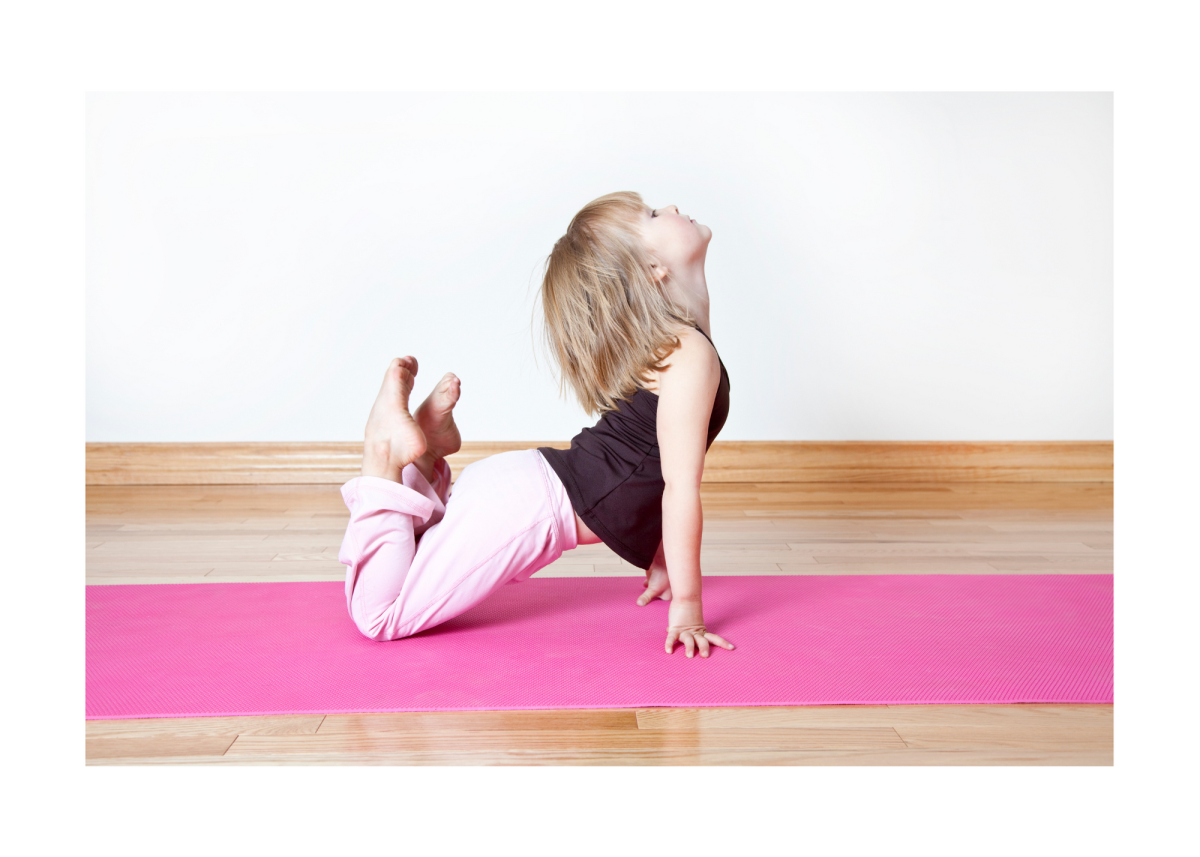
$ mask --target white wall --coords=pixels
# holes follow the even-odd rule
[[[531,322],[540,265],[576,210],[600,193],[632,188],[654,205],[675,204],[714,230],[708,258],[713,336],[732,378],[732,409],[721,439],[1109,439],[1113,438],[1112,100],[1109,94],[602,94],[94,95],[88,99],[87,432],[88,441],[357,440],[388,358],[411,352],[422,361],[415,402],[449,369],[464,379],[458,420],[466,438],[484,440],[567,439],[592,420],[556,392],[544,354],[535,362]]]

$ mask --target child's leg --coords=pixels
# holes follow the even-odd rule
[[[474,463],[464,470],[448,499],[449,467],[441,460],[432,485],[411,465],[403,469],[404,484],[361,476],[342,488],[352,518],[338,559],[347,564],[347,597],[351,616],[364,635],[377,640],[398,639],[437,625],[476,605],[503,584],[523,579],[577,546],[574,512],[559,479],[536,450],[503,453]]]
[[[391,360],[365,428],[362,476],[342,486],[343,497],[352,514],[338,559],[348,566],[346,589],[349,610],[365,634],[376,635],[363,617],[374,615],[397,598],[415,554],[417,537],[432,521],[435,511],[443,510],[449,487],[449,470],[444,460],[428,461],[431,446],[423,428],[409,412],[408,402],[418,367],[416,359],[410,356]],[[434,431],[445,433],[445,422],[457,398],[457,380],[448,374],[430,397],[437,400],[437,425],[427,422]],[[370,575],[363,573],[369,563]]]
[[[442,460],[437,462],[433,483],[429,482],[412,462],[403,468],[401,482],[370,476],[356,478],[342,486],[342,496],[351,513],[351,518],[339,552],[339,561],[347,566],[346,594],[348,610],[363,634],[379,640],[377,622],[398,599],[416,553],[418,538],[444,515],[450,484],[450,467]]]

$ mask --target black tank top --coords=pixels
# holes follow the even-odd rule
[[[560,478],[575,511],[598,537],[623,559],[640,568],[647,569],[651,565],[662,538],[662,497],[665,485],[661,469],[656,427],[658,395],[639,387],[628,400],[619,402],[616,410],[605,413],[594,427],[584,429],[573,438],[569,450],[541,447],[539,451]],[[728,414],[730,385],[727,371],[718,354],[721,375],[708,427],[706,450],[710,446],[725,423]]]

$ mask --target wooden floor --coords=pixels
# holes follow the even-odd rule
[[[890,765],[1112,765],[1114,708],[1110,705],[966,706],[829,706],[750,708],[573,710],[510,712],[459,712],[87,721],[87,764],[251,764]],[[706,519],[702,561],[705,575],[737,574],[1022,573],[1113,573],[1112,483],[772,484],[707,483],[701,488]],[[348,516],[336,485],[288,486],[89,486],[87,502],[87,584],[328,580],[345,579],[336,555]],[[537,576],[642,576],[601,544],[570,552]]]

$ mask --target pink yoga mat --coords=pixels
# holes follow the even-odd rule
[[[499,709],[941,703],[1112,703],[1112,576],[1104,575],[713,576],[704,582],[705,615],[711,627],[737,644],[734,652],[717,649],[708,660],[663,653],[667,604],[636,607],[640,578],[535,579],[502,588],[491,599],[447,624],[399,642],[377,643],[361,637],[346,614],[343,583],[331,582],[88,586],[86,707],[88,719],[305,713]]]

